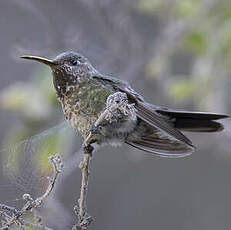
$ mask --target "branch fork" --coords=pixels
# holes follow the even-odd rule
[[[24,194],[22,199],[26,201],[23,207],[19,210],[13,207],[3,204],[0,204],[0,216],[3,217],[4,221],[1,221],[1,225],[0,230],[5,230],[9,229],[9,227],[15,224],[15,225],[20,227],[20,229],[25,229],[25,225],[35,229],[48,230],[52,230],[42,224],[42,219],[38,217],[35,213],[35,209],[39,207],[50,194],[52,191],[56,182],[58,176],[61,172],[63,167],[63,164],[60,156],[58,154],[55,158],[55,156],[50,156],[49,159],[53,167],[53,174],[52,178],[49,178],[49,184],[44,194],[36,199],[33,199],[30,194]],[[38,223],[33,223],[29,221],[25,220],[24,216],[30,212],[32,212],[34,217],[36,217],[37,221],[36,222]]]

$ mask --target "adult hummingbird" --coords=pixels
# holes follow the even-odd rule
[[[183,111],[179,111],[156,106],[145,101],[143,97],[129,86],[126,82],[110,76],[102,74],[91,65],[87,58],[78,53],[72,52],[66,52],[59,55],[52,60],[36,56],[22,56],[22,58],[33,60],[45,64],[51,68],[53,76],[53,82],[57,97],[61,104],[65,119],[69,121],[72,127],[80,133],[85,140],[89,134],[92,126],[105,108],[108,97],[118,92],[126,96],[127,102],[134,106],[135,116],[128,117],[125,121],[116,121],[116,124],[106,123],[103,128],[103,134],[93,141],[98,145],[107,144],[111,144],[115,142],[126,143],[136,148],[166,157],[180,157],[188,155],[193,152],[195,148],[192,143],[181,131],[202,132],[215,132],[223,130],[223,125],[216,120],[229,117],[223,114]]]

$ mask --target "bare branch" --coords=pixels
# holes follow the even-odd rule
[[[79,166],[82,171],[82,180],[81,184],[80,197],[78,201],[78,206],[75,206],[74,209],[78,219],[78,223],[75,225],[74,225],[72,229],[80,230],[84,230],[88,228],[93,219],[87,212],[87,206],[86,202],[87,198],[88,180],[89,176],[89,165],[94,148],[89,145],[84,147],[84,158],[82,162],[81,162]]]
[[[57,178],[59,173],[61,173],[63,166],[63,164],[60,156],[59,155],[55,157],[54,156],[50,156],[49,159],[53,166],[54,175],[53,176],[50,180],[50,183],[47,189],[44,194],[40,197],[36,199],[36,202],[39,204],[45,200],[49,195],[53,189]]]
[[[55,157],[50,155],[49,159],[51,163],[53,166],[53,176],[50,180],[50,182],[47,189],[44,194],[40,197],[34,200],[30,195],[31,194],[25,194],[24,193],[23,198],[26,202],[20,211],[13,207],[4,204],[0,204],[0,210],[2,210],[1,215],[2,216],[4,215],[6,220],[2,225],[1,229],[0,230],[4,230],[8,229],[11,225],[15,224],[21,228],[19,229],[24,229],[24,226],[29,226],[35,228],[33,229],[38,229],[51,230],[50,228],[43,226],[41,222],[37,223],[32,223],[28,221],[25,220],[22,216],[26,215],[27,213],[32,211],[41,205],[45,199],[49,196],[53,189],[59,173],[60,173],[63,166],[63,164],[60,156],[59,155]]]

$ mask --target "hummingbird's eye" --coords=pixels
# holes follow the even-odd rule
[[[74,66],[78,64],[78,60],[74,59],[69,62]]]

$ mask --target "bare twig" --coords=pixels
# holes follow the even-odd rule
[[[60,173],[63,167],[63,164],[60,156],[59,155],[55,157],[53,155],[49,157],[49,159],[53,166],[54,175],[53,176],[50,180],[50,182],[47,189],[44,194],[40,197],[35,200],[39,203],[40,203],[49,196],[49,195],[53,189],[56,181],[57,179],[58,174]]]
[[[4,204],[0,204],[0,210],[2,210],[1,215],[5,214],[5,218],[6,220],[3,224],[2,222],[2,226],[0,230],[4,230],[8,229],[11,225],[15,224],[21,228],[19,229],[24,229],[24,226],[29,226],[35,228],[33,229],[38,229],[51,230],[50,228],[43,226],[40,222],[38,223],[32,223],[24,219],[23,216],[29,212],[33,211],[35,209],[40,206],[43,202],[49,195],[53,189],[58,175],[61,171],[63,164],[60,156],[59,155],[55,157],[50,155],[49,159],[52,164],[54,169],[53,177],[49,179],[51,181],[50,182],[47,189],[44,194],[40,197],[34,200],[29,194],[25,194],[24,193],[23,198],[26,202],[20,211],[15,208]]]
[[[84,216],[86,212],[86,196],[88,183],[89,169],[88,169],[91,157],[91,153],[85,152],[84,159],[80,166],[83,172],[82,180],[82,184],[80,198],[79,203],[80,213],[79,211],[80,216]]]
[[[81,168],[82,172],[82,180],[81,184],[80,197],[78,201],[78,206],[75,206],[74,210],[78,218],[78,222],[77,224],[73,226],[73,230],[76,229],[78,230],[87,229],[93,219],[87,212],[87,206],[86,202],[87,198],[88,180],[89,174],[89,164],[91,159],[92,153],[94,149],[93,147],[89,145],[90,146],[84,146],[84,158],[82,162],[80,163],[79,167]]]

